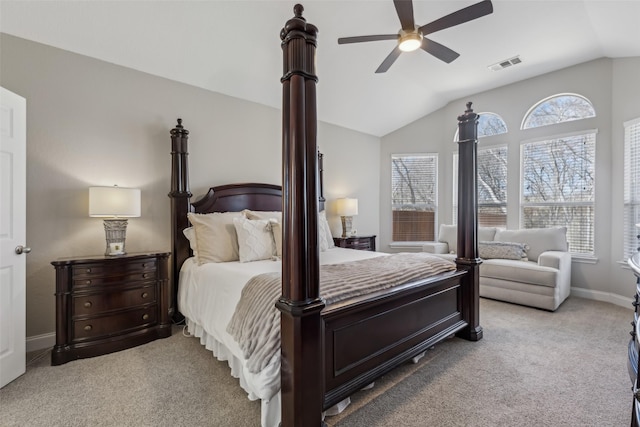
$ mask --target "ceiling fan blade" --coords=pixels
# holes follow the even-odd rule
[[[394,0],[394,4],[403,30],[406,31],[415,31],[415,25],[413,7],[412,0]]]
[[[372,35],[366,36],[344,37],[338,39],[338,44],[344,44],[366,42],[384,40],[397,40],[399,36],[396,34],[390,34],[386,35]]]
[[[400,55],[403,52],[398,48],[400,47],[396,46],[381,64],[375,72],[376,73],[383,73],[387,71]]]
[[[427,38],[423,38],[421,46],[422,49],[427,52],[439,59],[447,63],[450,63],[454,60],[459,57],[458,53],[445,46]]]
[[[419,30],[425,35],[464,23],[492,13],[493,11],[493,7],[490,0],[485,0],[475,4],[459,10],[434,21],[425,25],[420,27]]]

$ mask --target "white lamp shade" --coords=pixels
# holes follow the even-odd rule
[[[339,216],[352,216],[358,214],[358,199],[352,198],[341,198],[336,200],[336,211]]]
[[[89,217],[140,217],[141,213],[141,194],[140,189],[128,188],[114,187],[89,187]]]

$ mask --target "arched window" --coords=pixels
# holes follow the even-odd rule
[[[478,128],[478,138],[506,133],[508,132],[506,124],[500,115],[490,112],[483,112],[479,113]],[[456,130],[454,137],[454,141],[458,141],[458,130]]]
[[[521,128],[526,129],[550,125],[565,122],[584,119],[596,116],[594,108],[590,101],[581,95],[566,93],[552,96],[542,100],[532,107],[525,115]]]

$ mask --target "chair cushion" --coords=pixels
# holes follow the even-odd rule
[[[549,267],[540,267],[536,262],[501,259],[491,259],[484,261],[480,268],[480,276],[522,283],[552,287],[556,287],[559,270]]]

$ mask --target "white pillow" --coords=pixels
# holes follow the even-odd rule
[[[216,213],[204,214],[188,213],[187,216],[195,231],[196,248],[198,255],[198,264],[202,264],[212,262],[222,262],[237,261],[239,257],[237,236],[233,221],[234,218],[242,218],[243,214],[239,212],[227,212],[223,213]]]
[[[267,259],[271,259],[275,254],[275,244],[270,220],[266,219],[260,220],[251,220],[242,217],[238,218],[234,218],[233,222],[237,233],[239,249],[239,258],[240,262],[247,262]]]
[[[318,227],[319,235],[320,251],[326,251],[327,249],[335,247],[331,230],[326,217],[326,213],[324,210],[319,212],[318,219]]]
[[[198,260],[197,255],[197,245],[194,227],[192,226],[190,227],[183,229],[183,233],[188,240],[194,257],[195,257],[196,261]]]

